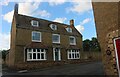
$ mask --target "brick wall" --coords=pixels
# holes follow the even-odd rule
[[[16,20],[14,19],[16,19],[14,15],[13,17],[12,25],[11,28],[12,26],[11,31],[11,37],[10,46],[9,57],[9,61],[7,62],[9,62],[8,66],[12,66],[13,68],[15,61],[15,57],[14,59],[15,55],[15,50],[16,36]]]
[[[26,60],[24,50],[25,46],[30,44],[32,42],[31,37],[32,39],[32,34],[31,36],[32,31],[37,31],[35,30],[37,29],[33,30],[35,29],[27,29],[19,28],[15,29],[17,33],[16,32],[16,36],[14,36],[16,42],[15,43],[15,49],[13,49],[11,50],[16,52],[12,55],[14,56],[10,55],[9,59],[9,63],[11,59],[10,58],[11,56],[13,60],[14,57],[14,63],[12,64],[16,64],[14,66],[14,68],[25,68],[25,67],[29,68],[36,67],[34,68],[44,67],[44,65],[47,66],[56,64],[55,65],[57,64],[55,63],[63,64],[64,60],[65,61],[67,62],[68,58],[67,60],[67,52],[66,50],[68,46],[69,48],[69,36],[71,35],[61,34],[60,35],[60,39],[61,41],[60,46],[62,46],[61,49],[61,62],[54,62],[53,59],[53,51],[52,47],[54,46],[52,42],[52,34],[56,34],[51,32],[46,32],[39,30],[36,30],[41,32],[42,34],[42,43],[47,46],[48,46],[48,49],[46,53],[47,57],[47,62],[48,64],[44,64],[45,63],[46,63],[45,61],[35,62],[36,61],[30,62],[26,62]],[[77,41],[76,42],[76,46],[80,48],[80,51],[82,51],[82,38],[79,36],[75,36]],[[10,52],[11,55],[14,52]],[[12,44],[11,47],[13,47]],[[25,64],[26,66],[23,65]],[[48,63],[49,61],[50,63]],[[42,67],[42,63],[43,65]],[[11,68],[11,65],[10,66]]]

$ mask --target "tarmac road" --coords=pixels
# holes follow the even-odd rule
[[[73,64],[69,64],[58,66],[50,67],[37,70],[28,71],[24,72],[14,71],[16,72],[8,72],[7,70],[7,73],[4,69],[3,74],[4,75],[104,75],[104,71],[103,67],[102,62],[89,62],[85,63]]]

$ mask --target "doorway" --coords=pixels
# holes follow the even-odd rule
[[[60,61],[61,59],[61,57],[60,48],[53,48],[53,57],[54,61]]]

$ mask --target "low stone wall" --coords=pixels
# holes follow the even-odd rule
[[[15,64],[15,66],[11,68],[14,69],[35,69],[48,67],[55,66],[64,65],[62,64],[67,64],[78,63],[83,62],[79,60],[75,60],[71,61],[70,60],[66,61],[36,61],[26,62]]]
[[[74,60],[70,61],[72,60],[62,61],[34,61],[28,62],[18,63],[14,65],[16,66],[12,67],[12,66],[8,68],[15,70],[25,70],[38,69],[42,68],[49,67],[57,66],[67,64],[71,64],[84,63],[91,62],[95,60],[91,60],[85,59],[87,60]]]
[[[69,64],[84,63],[94,61],[100,61],[101,59],[101,52],[95,52],[89,51],[91,52],[81,52],[80,55],[80,59],[72,60],[58,61],[28,61],[15,64],[15,66],[10,66],[11,70],[12,69],[18,70],[17,69],[19,70],[20,69],[36,69],[48,67],[55,66],[57,66],[65,64]],[[8,59],[9,55],[7,55],[6,60],[6,65],[9,65]]]
[[[101,52],[96,52],[98,51],[94,52],[96,51],[92,52],[94,51],[85,51],[81,52],[81,59],[83,60],[87,59],[92,61],[93,60],[98,60],[98,61],[102,60],[102,57]]]

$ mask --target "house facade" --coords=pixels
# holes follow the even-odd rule
[[[74,20],[70,20],[70,25],[65,24],[51,21],[46,20],[28,16],[18,14],[18,4],[15,5],[14,13],[11,30],[11,42],[9,56],[7,64],[9,67],[14,68],[26,69],[33,68],[38,68],[55,65],[57,64],[61,64],[80,61],[80,51],[82,51],[82,36],[77,30],[74,26]]]

